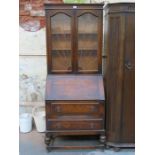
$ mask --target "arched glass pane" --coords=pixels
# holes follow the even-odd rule
[[[59,13],[51,17],[51,27],[52,43],[52,71],[60,71],[58,72],[65,71],[70,71],[72,70],[71,61],[71,57],[72,53],[71,48],[71,20],[70,16],[67,15],[63,13]]]
[[[85,71],[83,72],[88,71],[86,72],[97,71],[98,69],[98,58],[97,54],[98,48],[98,18],[94,15],[90,13],[86,13],[78,17],[78,69],[80,72]]]

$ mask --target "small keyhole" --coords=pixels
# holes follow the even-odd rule
[[[58,112],[60,112],[60,107],[58,105],[56,108],[57,113]]]
[[[91,123],[91,129],[95,128],[94,127],[94,123]]]

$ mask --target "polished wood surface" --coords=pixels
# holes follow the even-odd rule
[[[135,139],[135,68],[135,26],[134,11],[135,3],[119,3],[117,4],[110,4],[106,6],[105,13],[105,45],[106,61],[105,82],[106,104],[106,128],[107,144],[113,146],[118,147],[130,147],[134,145]]]
[[[60,148],[62,147],[53,146],[52,138],[58,136],[65,136],[74,135],[78,136],[83,135],[98,135],[100,144],[92,147],[94,148],[98,146],[104,148],[105,146],[105,101],[103,78],[101,74],[102,70],[102,56],[101,58],[102,50],[103,12],[103,4],[51,4],[45,4],[46,19],[47,53],[47,65],[48,73],[46,81],[45,105],[46,109],[46,130],[45,143],[47,146],[47,150],[54,148]],[[61,148],[91,148],[88,146],[76,147],[69,146]]]
[[[102,75],[49,75],[47,76],[46,89],[46,100],[104,100],[104,91],[103,80]]]
[[[103,105],[105,103],[94,101],[50,101],[46,102],[46,112],[48,116],[48,118],[70,118],[71,115],[73,118],[79,116],[79,118],[102,118],[105,112],[105,109]]]
[[[95,5],[91,4],[83,4],[85,5],[79,4],[55,4],[51,5],[47,4],[45,6],[46,17],[47,47],[47,52],[48,74],[54,73],[59,74],[68,74],[79,73],[83,74],[102,73],[102,44],[103,26],[102,22],[103,18],[103,4],[99,4]]]
[[[76,3],[77,4],[73,3],[73,4],[70,3],[66,4],[68,3],[63,4],[65,3],[61,4],[51,4],[45,3],[45,10],[62,10],[60,9],[67,10],[74,10],[72,9],[81,10],[103,10],[103,7],[104,3],[100,4],[97,3],[93,4],[94,3],[89,4],[85,3],[82,4],[78,3],[80,4]]]
[[[94,130],[101,129],[103,128],[102,119],[101,120],[97,119],[91,120],[90,119],[86,120],[75,120],[77,119],[73,120],[69,120],[63,121],[65,120],[61,121],[63,120],[60,121],[51,119],[52,120],[48,120],[47,127],[48,130]]]

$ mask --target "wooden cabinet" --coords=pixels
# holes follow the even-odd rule
[[[45,97],[46,111],[46,135],[45,142],[47,145],[47,149],[56,148],[51,142],[53,137],[63,135],[99,135],[100,139],[100,144],[96,146],[79,146],[85,148],[104,147],[105,143],[105,103],[103,79],[101,72],[102,70],[101,56],[102,50],[102,31],[103,27],[102,23],[103,15],[103,4],[91,5],[93,4],[45,4],[47,40],[47,61],[48,73],[46,83],[46,93]],[[71,146],[62,147],[67,148],[71,148]]]
[[[46,137],[45,141],[49,149],[55,147],[49,144],[53,137],[57,136],[74,135],[99,135],[101,144],[93,147],[93,148],[98,147],[104,147],[105,143],[105,103],[103,79],[102,75],[82,75],[79,74],[75,75],[70,74],[63,75],[53,74],[47,76],[46,87],[46,94],[45,98],[46,104]]]
[[[89,75],[90,74],[84,75],[79,74],[75,75],[68,74],[64,75],[52,74],[47,76],[46,85],[46,99],[45,97],[46,105],[46,137],[45,141],[47,145],[47,148],[54,148],[49,144],[53,137],[57,136],[76,135],[99,135],[101,143],[98,147],[104,147],[105,139],[105,103],[103,79],[102,75],[95,75],[97,74]],[[97,147],[96,145],[92,147]]]
[[[134,146],[135,134],[135,83],[134,85],[135,79],[135,3],[119,3],[117,4],[108,4],[105,9],[105,26],[104,45],[106,56],[107,56],[106,61],[105,83],[106,97],[106,130],[107,144],[111,146],[120,147],[130,147]]]
[[[68,4],[63,4],[55,5],[57,4],[49,5],[44,5],[46,10],[47,32],[47,43],[48,65],[48,74],[55,73],[101,73],[101,69],[102,65],[101,61],[102,45],[102,28],[103,30],[102,21],[102,14],[103,5],[94,5],[86,4],[78,5]]]

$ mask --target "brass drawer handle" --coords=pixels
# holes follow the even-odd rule
[[[61,124],[60,123],[56,123],[56,128],[59,129],[61,128]]]
[[[59,112],[57,113],[61,112],[61,107],[59,106],[56,107],[56,112]]]
[[[92,113],[93,112],[97,112],[98,108],[97,110],[97,107],[93,106],[90,107]]]
[[[91,129],[94,129],[95,126],[94,123],[91,123],[90,126]]]

